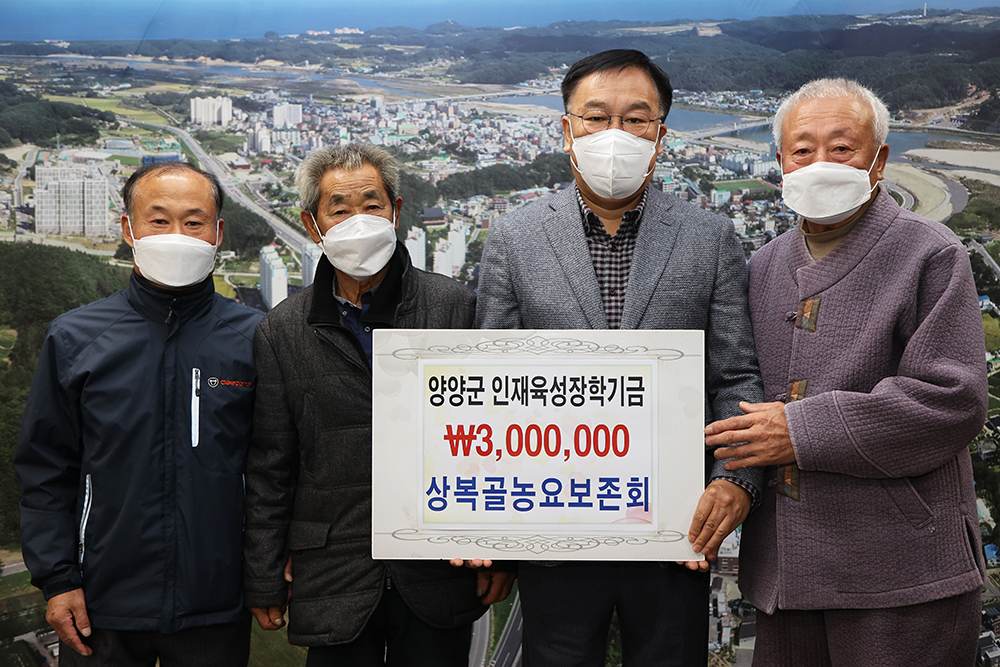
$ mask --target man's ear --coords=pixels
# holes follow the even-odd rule
[[[300,218],[310,238],[316,243],[321,243],[322,239],[322,235],[320,233],[314,217],[310,211],[303,209],[300,213]]]
[[[664,123],[660,123],[657,128],[656,149],[655,154],[660,155],[663,151],[663,145],[662,141],[665,136],[667,131],[667,127]]]
[[[121,223],[122,235],[123,239],[130,247],[134,247],[133,243],[134,241],[131,232],[129,224],[128,215],[124,213],[121,217]]]
[[[883,179],[884,175],[884,171],[887,164],[889,153],[889,148],[888,144],[882,144],[877,154],[871,176],[872,184],[877,183]]]

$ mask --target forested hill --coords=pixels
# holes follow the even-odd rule
[[[538,28],[475,28],[452,22],[437,23],[423,30],[403,27],[378,28],[359,35],[266,35],[259,39],[207,41],[184,40],[78,41],[64,43],[0,42],[0,54],[35,55],[76,53],[94,56],[138,56],[188,60],[203,57],[250,64],[267,59],[297,64],[306,61],[339,71],[365,67],[377,72],[397,71],[427,63],[448,63],[448,75],[460,82],[513,84],[539,77],[591,53],[612,48],[637,48],[647,53],[667,71],[676,87],[687,90],[760,90],[779,92],[791,90],[811,79],[824,76],[845,76],[857,79],[879,92],[893,110],[945,106],[966,98],[971,91],[1000,89],[1000,8],[984,8],[968,11],[930,10],[925,18],[916,10],[883,16],[815,15],[760,18],[749,20],[645,22],[631,21],[565,21]]]
[[[109,295],[127,285],[129,270],[111,266],[103,259],[61,248],[19,243],[0,243],[0,339],[5,357],[0,357],[0,546],[18,542],[19,513],[17,509],[20,496],[12,465],[17,436],[26,399],[47,325],[55,317],[71,309]],[[8,352],[9,342],[13,340],[13,348]]]
[[[56,135],[61,135],[63,143],[86,145],[97,140],[101,123],[116,123],[115,113],[69,103],[48,101],[20,89],[11,82],[0,79],[0,149],[12,145],[14,139],[42,146],[53,146]]]

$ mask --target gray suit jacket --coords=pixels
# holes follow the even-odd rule
[[[621,325],[621,329],[696,329],[705,330],[706,364],[705,421],[709,422],[742,413],[738,401],[760,402],[763,394],[747,305],[747,270],[743,252],[730,221],[650,188],[642,217],[631,268]],[[475,325],[486,329],[606,329],[608,324],[574,189],[569,188],[493,221],[483,253]],[[710,455],[705,458],[708,478],[738,478],[760,490],[763,476],[759,468],[728,472]]]

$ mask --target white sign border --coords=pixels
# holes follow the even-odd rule
[[[379,329],[374,330],[372,492],[372,552],[375,559],[437,559],[466,558],[568,560],[701,560],[687,542],[687,526],[704,485],[704,456],[702,427],[704,416],[704,336],[701,330],[442,330],[438,331]],[[617,532],[591,527],[577,534],[509,524],[485,530],[479,527],[458,530],[421,528],[418,524],[420,510],[398,491],[420,466],[424,442],[414,425],[420,422],[413,397],[423,393],[417,370],[420,361],[471,358],[486,354],[500,359],[525,360],[547,355],[595,360],[653,359],[657,361],[657,380],[662,392],[664,371],[675,373],[683,366],[686,402],[682,425],[675,419],[672,427],[681,429],[683,441],[693,443],[680,449],[683,469],[695,469],[695,475],[679,476],[670,467],[678,458],[657,453],[657,487],[653,491],[661,526],[637,532],[633,523]],[[656,422],[660,440],[665,432],[664,412],[676,418],[679,408],[667,411],[661,403]],[[669,478],[678,487],[669,496],[682,500],[668,503],[668,495],[661,491]]]

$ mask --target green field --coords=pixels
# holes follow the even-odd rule
[[[120,116],[124,116],[136,120],[163,123],[165,119],[158,113],[149,109],[133,109],[122,106],[122,98],[117,97],[103,98],[85,98],[70,96],[62,96],[46,95],[45,98],[51,101],[65,102],[105,111],[109,110]]]
[[[230,276],[230,281],[237,286],[254,287],[258,284],[260,278],[252,276]]]
[[[251,637],[251,649],[248,667],[301,667],[305,665],[307,649],[305,647],[293,646],[288,643],[286,628],[275,631],[263,631],[254,619]]]
[[[209,153],[216,154],[235,152],[243,147],[245,137],[232,135],[226,133],[207,130],[200,130],[193,133],[195,138]]]
[[[242,260],[232,260],[226,261],[223,267],[226,271],[241,273],[257,273],[259,270],[259,262],[255,259],[246,259]]]
[[[985,339],[985,348],[988,352],[1000,349],[1000,320],[988,313],[983,313],[982,317]]]
[[[773,186],[766,184],[754,179],[740,179],[742,180],[724,181],[715,181],[712,184],[716,190],[730,192],[741,189],[758,190],[771,190],[778,189]]]
[[[0,606],[5,599],[32,593],[38,591],[30,583],[30,573],[27,571],[0,577]]]
[[[186,158],[187,162],[193,165],[197,168],[200,168],[200,162],[188,145],[187,143],[182,141],[181,144],[182,150]]]
[[[159,130],[155,130],[136,124],[129,123],[119,129],[115,130],[108,130],[101,133],[102,138],[121,138],[130,139],[134,136],[144,136],[158,134]]]
[[[110,159],[120,161],[121,164],[125,166],[139,166],[140,162],[140,158],[133,156],[125,156],[115,154],[117,155],[112,155]]]
[[[214,277],[215,291],[221,295],[230,298],[235,298],[236,294],[233,287],[226,283],[224,276],[215,275]]]

